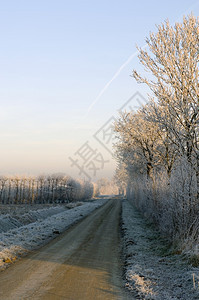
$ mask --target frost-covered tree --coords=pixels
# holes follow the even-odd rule
[[[111,180],[107,178],[101,178],[96,181],[97,188],[100,195],[105,195],[118,194],[118,188],[114,181],[115,180]]]
[[[0,176],[0,204],[31,204],[62,203],[79,200],[82,201],[89,199],[93,196],[93,184],[89,182],[71,178],[70,176],[66,176],[65,174],[57,173],[58,174],[46,175],[41,175],[37,177],[31,176],[28,177],[24,176]]]
[[[134,78],[140,83],[145,83],[153,93],[152,97],[156,98],[160,110],[164,111],[167,117],[167,124],[182,154],[186,156],[188,161],[195,167],[196,173],[198,180],[198,190],[199,188],[199,139],[198,132],[199,110],[199,71],[198,67],[199,57],[199,19],[192,15],[188,17],[184,17],[182,23],[176,23],[175,26],[171,26],[168,21],[157,27],[157,33],[151,33],[149,38],[145,39],[150,51],[139,49],[139,59],[146,69],[151,75],[150,79],[142,76],[134,70],[133,73]],[[165,124],[165,119],[161,120],[163,127]]]
[[[151,33],[147,40],[148,50],[139,49],[139,59],[149,73],[149,76],[145,77],[133,71],[134,78],[140,83],[145,83],[152,92],[149,96],[149,102],[135,113],[125,113],[120,115],[115,125],[115,130],[118,138],[115,154],[118,161],[118,166],[122,166],[125,170],[127,186],[127,195],[146,217],[150,217],[171,240],[180,243],[182,250],[185,246],[191,248],[194,244],[199,243],[199,228],[198,224],[199,206],[199,86],[198,78],[199,48],[199,19],[192,15],[184,18],[182,24],[176,22],[175,26],[171,26],[168,21],[157,27],[157,33]]]
[[[168,177],[170,177],[172,169],[177,158],[179,157],[180,153],[178,145],[176,142],[175,134],[174,136],[170,127],[170,122],[168,121],[169,117],[165,111],[161,109],[162,108],[158,105],[152,100],[148,102],[148,104],[143,107],[142,110],[145,116],[145,119],[154,126],[155,126],[157,132],[158,147],[156,147],[156,156],[158,156],[158,160],[160,165],[164,167],[167,173]],[[177,129],[176,125],[174,129]]]
[[[128,184],[128,176],[127,172],[126,165],[123,161],[123,163],[119,161],[118,164],[118,165],[116,169],[114,177],[114,181],[118,187],[119,191],[119,194],[124,193],[126,188]]]
[[[158,158],[156,149],[159,145],[159,138],[158,127],[154,123],[147,121],[141,109],[136,113],[123,113],[120,117],[115,124],[115,130],[118,135],[118,137],[121,141],[118,146],[119,153],[122,154],[124,162],[129,162],[129,159],[133,159],[134,163],[138,164],[140,168],[144,168],[149,178],[153,179],[153,174],[154,168],[158,163]],[[123,150],[125,152],[120,152]]]

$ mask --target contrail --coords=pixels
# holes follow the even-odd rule
[[[88,115],[92,108],[98,101],[108,88],[114,80],[118,77],[121,72],[130,62],[133,58],[139,54],[139,51],[137,51],[133,53],[120,67],[114,75],[108,82],[97,96],[94,100],[89,107],[87,112],[85,116],[84,115],[84,119]],[[147,44],[140,48],[144,50],[147,46]]]
[[[98,101],[105,92],[109,87],[113,81],[117,78],[123,69],[130,63],[133,58],[139,54],[139,51],[136,51],[124,62],[114,75],[108,82],[100,92],[91,104],[88,109],[87,113],[85,114],[84,118],[86,118],[93,107]],[[192,9],[199,3],[199,1],[197,1],[184,12],[183,15],[187,14]],[[148,45],[146,44],[140,49],[144,50]],[[178,20],[182,17],[182,13],[181,16],[176,20]]]

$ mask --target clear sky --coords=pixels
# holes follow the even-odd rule
[[[137,90],[145,96],[147,92],[143,86],[137,84],[130,76],[133,69],[142,70],[135,55],[122,69],[121,67],[136,50],[136,45],[143,46],[150,31],[155,31],[155,24],[159,24],[168,18],[171,23],[182,20],[182,15],[192,13],[199,15],[199,1],[170,1],[135,1],[131,0],[121,1],[114,0],[88,1],[46,0],[14,0],[0,1],[0,123],[1,146],[0,151],[0,174],[34,174],[59,172],[64,172],[73,176],[78,176],[78,165],[71,166],[69,156],[80,163],[79,149],[88,141],[88,145],[96,150],[92,157],[98,164],[97,177],[113,175],[114,164],[110,154],[93,136],[113,115],[117,115],[117,111]],[[120,68],[118,75],[102,94],[103,89]],[[89,171],[95,173],[91,162]],[[84,156],[84,166],[89,165]],[[102,156],[106,163],[102,164]]]

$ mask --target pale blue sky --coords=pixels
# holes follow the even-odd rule
[[[113,171],[113,165],[110,154],[104,150],[93,138],[93,134],[110,118],[133,93],[139,91],[145,95],[146,91],[143,86],[138,85],[130,75],[133,68],[142,70],[136,58],[132,59],[88,113],[88,109],[103,88],[114,75],[120,67],[136,50],[136,44],[143,47],[145,38],[149,32],[155,30],[155,25],[168,18],[172,23],[182,19],[182,15],[192,12],[197,16],[199,12],[199,1],[135,1],[131,0],[121,1],[71,1],[58,0],[10,1],[0,1],[0,107],[1,162],[0,174],[33,174],[62,171],[74,176],[78,175],[76,167],[71,167],[68,157],[73,155],[88,139],[90,144],[103,154],[106,159],[111,160],[97,176],[111,175]]]

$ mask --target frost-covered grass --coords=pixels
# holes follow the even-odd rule
[[[123,200],[122,225],[124,235],[123,240],[126,259],[125,266],[125,272],[126,288],[131,291],[133,295],[138,299],[171,300],[177,299],[186,300],[199,299],[199,268],[195,268],[189,264],[186,258],[182,255],[172,253],[168,242],[160,237],[159,233],[142,218],[138,211],[134,209],[132,205],[127,200]]]
[[[44,205],[41,209],[41,204],[37,207],[32,206],[4,207],[4,212],[0,216],[0,270],[6,268],[6,266],[13,262],[22,255],[47,243],[49,240],[54,238],[58,234],[62,232],[72,224],[78,221],[89,214],[94,210],[104,204],[108,199],[97,199],[97,200],[81,203],[72,204],[68,206],[66,205],[48,206]]]

